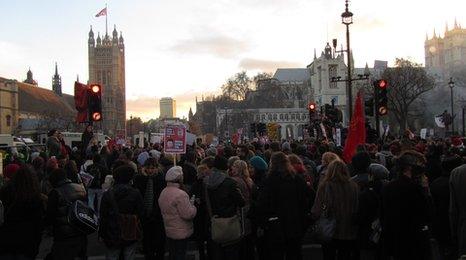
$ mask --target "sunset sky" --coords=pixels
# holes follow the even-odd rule
[[[24,80],[29,66],[40,86],[51,89],[51,79],[54,72],[54,63],[58,62],[64,92],[71,94],[77,73],[82,81],[88,81],[87,41],[90,24],[96,32],[105,33],[105,17],[95,18],[97,13],[108,4],[109,32],[115,23],[118,31],[122,31],[126,48],[126,76],[127,116],[141,116],[144,120],[159,117],[158,101],[160,97],[170,96],[176,99],[178,116],[186,116],[190,106],[194,107],[195,97],[217,92],[228,77],[242,70],[247,70],[249,75],[253,75],[260,71],[274,72],[277,67],[304,67],[312,61],[314,48],[320,53],[327,42],[335,38],[344,43],[344,29],[340,16],[344,9],[344,0],[147,0],[121,1],[80,0],[60,1],[44,0],[16,1],[0,0],[0,77]],[[356,66],[373,65],[374,59],[393,61],[397,57],[410,58],[419,63],[424,63],[424,41],[427,32],[431,37],[434,29],[443,35],[446,23],[452,28],[455,16],[459,23],[466,25],[466,0],[445,0],[441,1],[425,0],[355,0],[350,2],[350,9],[354,14],[354,23],[351,27],[352,43]]]

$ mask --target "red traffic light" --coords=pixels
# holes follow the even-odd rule
[[[314,103],[310,103],[308,104],[308,108],[310,111],[314,111],[316,108],[316,104]]]
[[[92,115],[92,120],[95,121],[100,121],[101,119],[101,113],[97,112],[94,112]]]
[[[378,88],[383,89],[385,89],[386,88],[388,84],[386,80],[380,79],[382,80],[378,80],[377,84]]]
[[[385,115],[389,112],[388,111],[387,107],[382,106],[382,108],[381,106],[378,110],[380,111],[378,111],[381,116]]]
[[[99,93],[101,89],[102,88],[98,85],[92,85],[90,88],[93,93]]]

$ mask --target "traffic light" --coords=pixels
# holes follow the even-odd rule
[[[265,123],[258,123],[257,126],[257,131],[259,134],[259,136],[263,136],[267,134],[266,125]]]
[[[310,119],[314,119],[316,112],[317,107],[316,103],[312,102],[311,101],[308,105],[309,117]]]
[[[372,97],[368,98],[370,99],[365,100],[365,115],[368,116],[372,116],[370,117],[374,116],[374,98]]]
[[[88,90],[88,99],[89,117],[90,121],[94,122],[103,120],[102,119],[102,102],[101,98],[102,90],[102,86],[98,84],[90,84]]]
[[[250,132],[252,137],[256,137],[257,128],[256,127],[256,123],[251,123],[250,126]]]
[[[377,93],[377,104],[376,109],[377,107],[377,113],[381,116],[387,115],[388,113],[388,97],[387,95],[388,83],[385,79],[381,79],[376,81],[375,82],[375,90]]]

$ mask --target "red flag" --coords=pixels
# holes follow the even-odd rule
[[[360,90],[357,95],[357,98],[355,102],[355,108],[350,124],[348,131],[348,134],[343,152],[343,157],[346,162],[350,163],[352,158],[356,151],[357,146],[361,144],[365,144],[366,135],[365,122],[362,94]]]
[[[84,84],[80,83],[76,81],[75,83],[74,94],[75,106],[77,110],[78,111],[76,120],[78,123],[82,123],[88,121],[88,113],[87,90],[88,86]]]
[[[106,16],[107,16],[107,8],[106,7],[103,9],[97,14],[96,15],[95,17]]]

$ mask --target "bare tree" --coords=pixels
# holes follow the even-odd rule
[[[388,83],[388,106],[389,110],[394,116],[400,127],[400,133],[406,130],[408,126],[408,118],[412,117],[416,117],[421,115],[420,111],[415,111],[413,104],[419,99],[421,95],[433,89],[435,85],[434,79],[432,77],[428,76],[424,68],[419,64],[404,59],[396,58],[395,68],[387,68],[383,73],[382,78],[386,79]]]
[[[233,100],[244,100],[246,96],[246,95],[252,88],[252,80],[247,76],[246,71],[242,71],[242,72],[236,74],[232,77],[228,79],[226,83],[221,87],[223,95]]]

